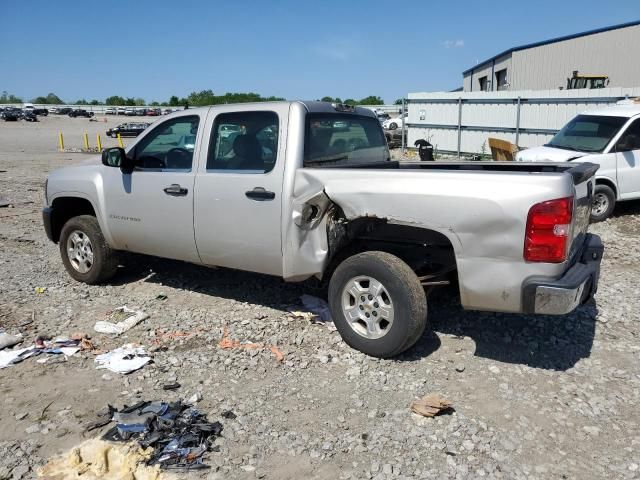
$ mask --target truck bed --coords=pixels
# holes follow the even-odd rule
[[[486,172],[540,173],[559,173],[568,172],[573,178],[574,184],[578,184],[591,177],[598,168],[598,165],[589,163],[580,163],[572,164],[551,162],[547,163],[537,162],[526,163],[522,162],[483,162],[409,162],[390,161],[386,162],[372,162],[341,164],[321,164],[306,166],[304,168],[341,169],[386,169],[447,171]]]

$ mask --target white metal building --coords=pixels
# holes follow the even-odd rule
[[[632,87],[640,85],[640,21],[634,21],[512,48],[490,58],[463,72],[463,92],[510,90],[546,90],[566,88],[568,78],[572,77],[574,71],[587,75],[602,75],[608,77],[608,83],[602,86],[615,87]]]

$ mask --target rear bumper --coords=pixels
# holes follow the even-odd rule
[[[523,313],[538,314],[563,315],[572,311],[577,307],[591,299],[596,292],[599,280],[600,266],[604,248],[599,235],[587,234],[578,261],[559,278],[550,280],[537,278],[525,281],[523,288]]]

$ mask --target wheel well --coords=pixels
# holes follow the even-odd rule
[[[618,195],[617,189],[615,185],[611,180],[603,178],[597,178],[595,182],[596,185],[605,185],[612,189],[617,199]]]
[[[95,211],[91,203],[87,199],[76,197],[63,197],[53,200],[52,205],[53,212],[51,222],[52,220],[52,235],[55,242],[59,240],[60,233],[65,223],[70,219],[76,216],[83,215],[90,215],[95,217],[96,215]]]
[[[418,227],[389,223],[387,219],[368,217],[363,217],[348,221],[343,218],[336,220],[334,216],[329,223],[329,263],[323,275],[323,280],[328,281],[335,269],[343,260],[358,253],[369,251],[383,251],[397,256],[410,266],[419,277],[427,277],[431,280],[443,279],[456,271],[455,253],[451,243],[447,237],[441,233],[433,230]]]

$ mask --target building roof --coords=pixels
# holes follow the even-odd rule
[[[464,71],[463,76],[478,68],[503,56],[513,53],[513,52],[523,50],[572,39],[590,35],[596,34],[629,27],[640,25],[640,20],[595,29],[574,34],[557,37],[542,41],[527,44],[511,48],[500,53]]]

